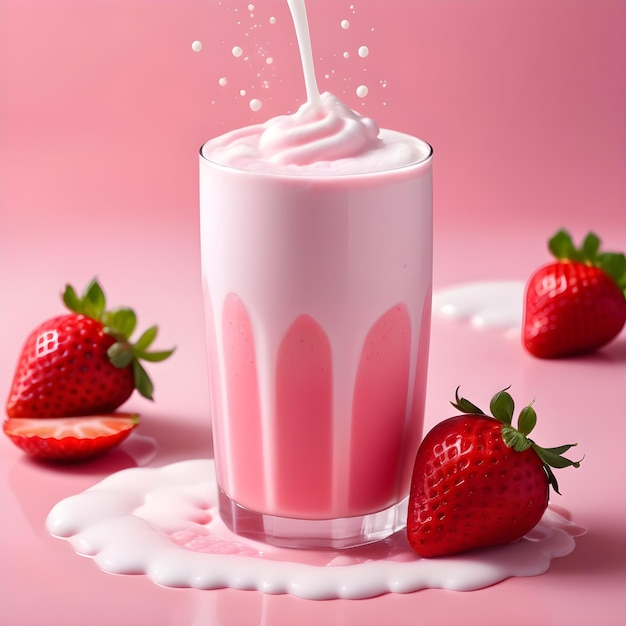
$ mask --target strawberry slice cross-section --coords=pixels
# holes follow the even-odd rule
[[[47,460],[60,461],[75,461],[91,457],[104,452],[121,443],[139,423],[139,415],[131,413],[112,413],[79,417],[55,418],[11,418],[4,421],[3,428],[4,432],[18,447],[31,456]]]

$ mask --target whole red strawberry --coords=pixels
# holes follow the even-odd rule
[[[600,253],[600,239],[594,234],[589,232],[580,249],[575,247],[569,234],[561,229],[549,242],[549,249],[557,260],[537,270],[529,279],[526,288],[522,337],[524,346],[532,355],[543,358],[556,358],[591,352],[608,343],[618,335],[626,322],[626,257],[621,253]]]
[[[451,555],[477,548],[509,543],[522,537],[538,523],[547,507],[550,484],[558,494],[558,485],[551,467],[580,466],[562,455],[576,443],[544,450],[527,436],[535,426],[536,414],[531,404],[522,409],[519,415],[517,429],[511,425],[515,402],[505,389],[491,399],[490,409],[494,417],[486,416],[482,410],[463,398],[459,399],[457,387],[456,401],[451,404],[463,413],[442,421],[426,435],[417,453],[412,480],[407,523],[407,536],[412,547],[422,557],[433,557]]]
[[[6,408],[8,418],[39,418],[93,415],[112,412],[128,399],[135,388],[146,398],[152,399],[153,385],[139,360],[160,361],[168,357],[173,351],[151,352],[147,351],[157,335],[157,327],[153,326],[143,333],[135,344],[129,342],[136,325],[136,315],[132,309],[124,308],[107,311],[105,295],[97,280],[92,280],[80,298],[69,284],[63,295],[63,301],[72,312],[47,320],[33,330],[26,340],[19,358]]]

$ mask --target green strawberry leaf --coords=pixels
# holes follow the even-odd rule
[[[71,285],[67,284],[63,294],[62,299],[67,308],[73,312],[85,315],[101,322],[105,313],[106,301],[105,295],[96,278],[94,278],[87,285],[81,297],[79,297],[74,289]]]
[[[135,357],[132,347],[127,341],[118,341],[110,346],[107,351],[107,354],[111,362],[115,367],[122,368],[129,366],[133,361]]]
[[[135,386],[139,393],[144,397],[150,400],[153,400],[153,384],[145,369],[144,369],[137,359],[132,362]]]
[[[503,423],[502,430],[502,437],[506,445],[518,452],[521,452],[531,447],[531,443],[529,439],[512,426]]]
[[[580,467],[580,461],[573,461],[562,456],[561,454],[577,444],[571,444],[554,448],[543,448],[532,442],[532,447],[545,464],[555,468],[563,468],[571,466],[576,467]]]
[[[136,352],[144,352],[152,344],[156,337],[158,332],[158,326],[152,326],[145,331],[140,337],[135,344],[135,348]]]
[[[565,259],[575,260],[572,258],[577,255],[577,252],[570,235],[568,232],[562,229],[560,230],[549,240],[548,245],[550,251],[556,259],[562,260]]]
[[[600,248],[601,241],[597,235],[593,232],[589,232],[586,236],[583,242],[581,250],[582,255],[585,261],[593,262],[596,258]]]
[[[78,313],[82,313],[82,304],[81,300],[76,293],[74,289],[71,285],[67,284],[65,290],[63,294],[62,299],[67,308],[73,312]]]
[[[550,466],[544,463],[543,468],[547,475],[548,479],[548,483],[554,490],[558,495],[561,495],[556,477]]]
[[[83,314],[96,320],[101,321],[105,312],[106,302],[105,294],[95,277],[87,286],[84,292],[81,300],[82,302]]]
[[[104,332],[113,336],[120,340],[124,341],[128,340],[134,331],[136,326],[137,320],[135,312],[129,308],[119,308],[115,310],[106,312],[104,316]]]
[[[135,352],[136,357],[150,362],[159,362],[169,358],[174,351],[174,349],[164,351],[144,352]]]
[[[455,402],[451,402],[451,405],[463,413],[470,414],[485,415],[485,413],[479,408],[464,398],[459,398],[458,391],[459,393],[460,386],[458,386],[455,393]]]
[[[614,279],[618,286],[622,291],[626,292],[626,256],[621,253],[611,253],[607,252],[599,255],[597,265],[607,274]]]
[[[512,396],[506,391],[511,387],[508,387],[494,395],[490,403],[490,411],[494,417],[505,424],[511,424],[514,411],[514,402]]]
[[[523,408],[520,412],[518,419],[518,431],[524,435],[528,435],[534,428],[536,424],[537,420],[537,416],[535,411],[531,404]]]

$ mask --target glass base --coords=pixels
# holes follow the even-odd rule
[[[346,549],[373,543],[386,538],[405,527],[408,507],[408,498],[387,509],[373,513],[359,516],[334,519],[309,520],[268,515],[243,507],[219,489],[219,509],[221,518],[230,530],[241,536],[280,547],[307,549]]]

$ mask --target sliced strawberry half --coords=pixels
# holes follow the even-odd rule
[[[40,418],[10,418],[3,423],[3,431],[15,444],[29,455],[43,459],[59,461],[76,461],[97,455],[121,443],[139,423],[139,415],[130,413],[113,413],[78,417]]]

